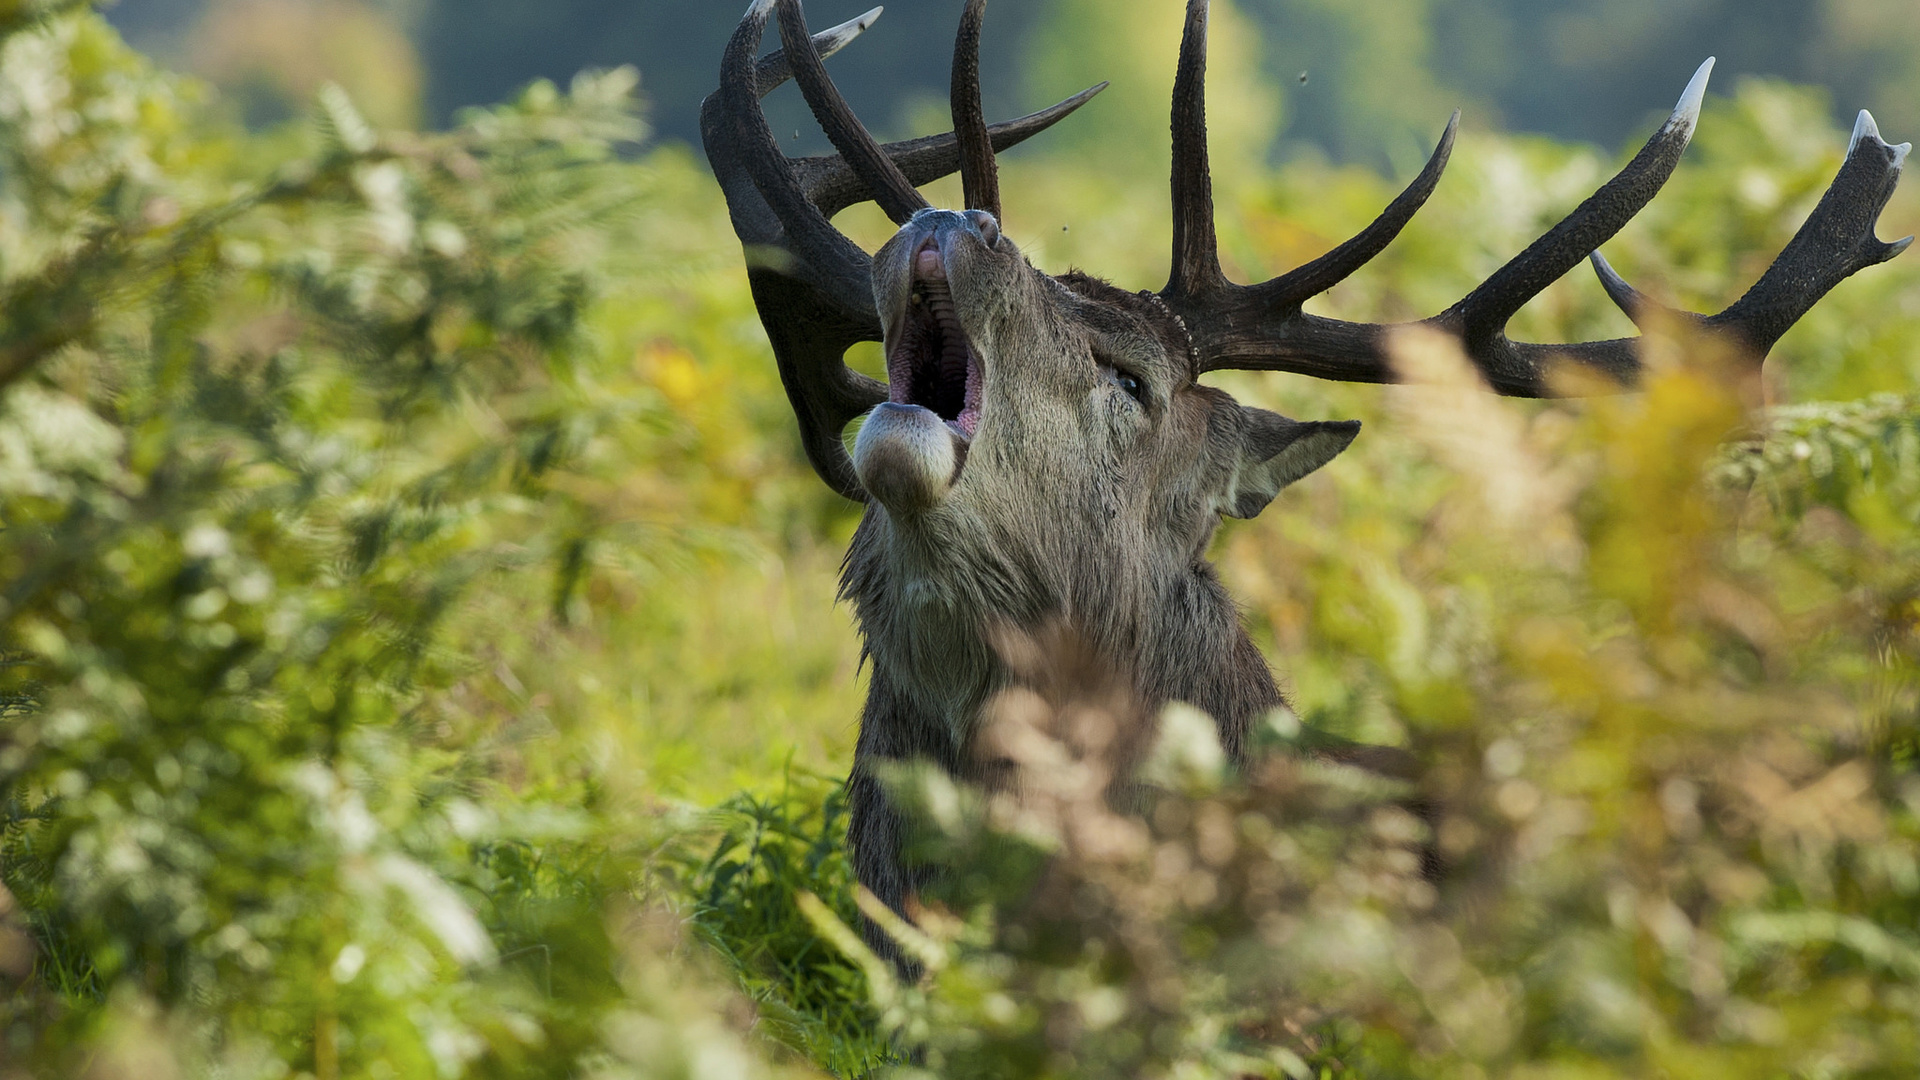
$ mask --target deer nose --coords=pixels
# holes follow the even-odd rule
[[[916,213],[902,232],[910,229],[934,242],[954,229],[962,229],[973,234],[991,249],[996,249],[1001,235],[999,223],[993,214],[979,210],[956,211],[935,209],[926,209]]]
[[[990,213],[980,210],[967,210],[964,216],[974,227],[988,248],[996,248],[1000,235],[1000,228],[996,218]]]

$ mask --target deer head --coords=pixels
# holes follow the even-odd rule
[[[1162,290],[1134,293],[1078,273],[1054,276],[1032,267],[1002,230],[994,154],[1043,130],[1087,102],[1105,83],[1029,117],[989,127],[980,108],[977,55],[984,0],[967,0],[954,53],[951,133],[881,146],[851,114],[821,62],[859,34],[880,11],[812,37],[798,0],[755,0],[724,52],[720,89],[703,105],[703,139],[747,253],[750,282],[813,468],[840,494],[870,503],[844,574],[875,669],[855,773],[854,840],[861,879],[896,907],[911,884],[897,857],[897,824],[862,770],[872,759],[925,756],[968,774],[967,739],[987,696],[1011,678],[987,643],[998,628],[1064,622],[1132,680],[1146,705],[1185,699],[1216,716],[1226,748],[1237,756],[1247,724],[1281,698],[1204,556],[1220,515],[1255,516],[1287,485],[1327,463],[1356,437],[1357,422],[1299,421],[1245,406],[1197,380],[1222,368],[1284,371],[1362,383],[1392,380],[1384,345],[1391,328],[1309,316],[1301,305],[1354,273],[1393,241],[1436,188],[1454,145],[1457,112],[1424,170],[1369,228],[1324,256],[1268,282],[1245,286],[1227,281],[1217,258],[1205,122],[1206,0],[1189,0],[1172,108],[1174,237],[1171,278]],[[1589,256],[1610,296],[1637,320],[1650,305],[1614,274],[1596,251],[1650,201],[1675,169],[1696,125],[1712,60],[1693,77],[1671,117],[1622,171],[1553,229],[1429,324],[1454,335],[1496,392],[1542,397],[1556,365],[1578,366],[1623,389],[1641,372],[1635,339],[1547,345],[1511,342],[1504,327],[1526,302]],[[1905,249],[1876,239],[1873,227],[1896,186],[1909,146],[1888,146],[1864,111],[1838,178],[1785,252],[1738,303],[1700,323],[1737,341],[1756,367],[1775,341],[1838,282]],[[768,129],[758,99],[792,76],[839,154],[789,160]],[[871,198],[901,227],[871,258],[829,224],[841,208]],[[884,342],[886,385],[848,370],[842,356],[855,342]],[[959,169],[967,207],[935,210],[914,187]],[[767,21],[777,14],[784,51],[755,60]],[[866,416],[850,455],[841,432]]]

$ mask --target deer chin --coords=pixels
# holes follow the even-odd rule
[[[920,405],[881,403],[867,415],[854,444],[853,463],[859,481],[868,494],[895,515],[910,515],[935,508],[944,501],[964,466],[969,445],[954,424],[942,420],[935,412]]]
[[[962,439],[971,442],[980,423],[984,380],[980,358],[963,328],[954,301],[943,254],[931,236],[914,255],[909,302],[886,353],[890,401],[895,404],[917,406],[930,411],[954,429]]]

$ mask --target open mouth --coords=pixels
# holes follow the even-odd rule
[[[942,254],[931,237],[915,254],[911,298],[902,329],[887,358],[891,402],[928,408],[970,440],[976,432],[980,417],[983,377],[979,360],[958,319]]]

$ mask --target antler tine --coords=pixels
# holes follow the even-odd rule
[[[803,448],[815,471],[837,492],[858,502],[865,499],[840,434],[848,422],[887,397],[884,385],[848,369],[841,358],[856,341],[880,339],[882,329],[872,300],[869,257],[836,229],[807,197],[760,110],[760,69],[755,60],[772,7],[771,0],[762,0],[749,9],[724,51],[719,89],[702,107],[702,132],[709,159],[726,194],[735,229],[747,248],[749,280],[799,425]]]
[[[1519,309],[1616,234],[1657,194],[1674,172],[1698,124],[1706,87],[1716,61],[1710,57],[1695,73],[1670,118],[1620,173],[1548,232],[1434,321],[1457,329],[1470,345],[1495,339]]]
[[[1878,218],[1893,195],[1913,144],[1890,145],[1884,141],[1870,113],[1861,111],[1840,170],[1812,214],[1764,274],[1744,296],[1720,314],[1705,318],[1681,311],[1668,313],[1732,334],[1755,355],[1762,357],[1809,309],[1848,276],[1898,256],[1914,242],[1912,236],[1887,244],[1876,237]],[[1596,251],[1593,263],[1610,297],[1637,323],[1656,305],[1630,287]]]
[[[1174,87],[1171,123],[1173,147],[1172,177],[1173,229],[1173,263],[1170,280],[1162,294],[1177,306],[1218,290],[1226,283],[1219,265],[1205,116],[1205,85],[1209,0],[1188,0],[1177,75]]]
[[[744,170],[775,221],[746,222],[737,219],[755,209],[747,199],[728,199],[736,218],[736,230],[749,242],[771,243],[784,232],[789,253],[808,265],[816,286],[823,288],[848,313],[873,313],[868,255],[835,228],[805,194],[787,157],[781,152],[760,108],[756,56],[772,6],[769,0],[754,3],[733,34],[723,54],[720,85],[711,116],[712,130],[705,133],[709,157]],[[878,314],[870,314],[877,329]]]
[[[841,155],[788,159],[809,200],[829,219],[847,207],[873,198],[869,189]],[[955,132],[883,144],[881,149],[915,187],[946,177],[962,168],[962,151]],[[1101,82],[1048,108],[985,128],[993,152],[1002,152],[1042,132],[1074,112],[1110,84]],[[812,35],[812,41],[823,59],[833,56],[876,22],[885,9],[876,7],[849,21]],[[764,97],[793,76],[785,50],[778,50],[760,59],[756,71],[757,95]]]
[[[898,224],[904,224],[917,211],[931,206],[900,171],[850,109],[827,74],[807,28],[800,0],[774,0],[785,50],[795,78],[822,129],[857,175],[866,182],[880,208]]]
[[[811,39],[816,50],[823,60],[834,55],[873,25],[884,11],[884,7],[875,7],[854,19],[812,35]],[[756,71],[756,85],[759,96],[764,97],[792,77],[791,65],[783,48],[759,60]]]
[[[848,206],[871,198],[865,186],[838,155],[801,159],[793,163],[810,198],[830,218]],[[912,184],[922,185],[952,174],[961,167],[961,152],[956,133],[951,132],[882,145],[883,149]],[[1041,133],[1079,108],[1109,85],[1104,81],[1049,108],[986,128],[994,151],[1003,151]]]
[[[1596,250],[1589,256],[1589,260],[1610,300],[1625,313],[1639,327],[1647,312],[1660,306],[1633,287],[1616,271],[1600,251]],[[1687,314],[1676,312],[1672,314]]]
[[[1401,232],[1434,193],[1447,165],[1456,140],[1461,113],[1455,110],[1437,146],[1422,172],[1366,229],[1332,251],[1288,273],[1251,288],[1252,294],[1269,307],[1296,309],[1307,300],[1331,289],[1381,253]]]
[[[1556,364],[1570,364],[1608,377],[1623,387],[1634,383],[1642,371],[1637,339],[1551,344],[1516,343],[1506,338],[1505,324],[1522,305],[1589,255],[1609,296],[1635,317],[1652,304],[1626,284],[1596,251],[1645,206],[1672,175],[1698,123],[1712,59],[1698,69],[1670,118],[1626,167],[1574,212],[1466,297],[1425,324],[1456,333],[1493,391],[1512,396],[1539,397],[1555,392],[1547,377]],[[1289,371],[1344,381],[1389,382],[1396,376],[1384,348],[1390,327],[1321,318],[1302,313],[1298,303],[1376,253],[1432,189],[1450,140],[1444,139],[1428,169],[1373,227],[1336,252],[1266,286],[1228,292],[1183,311],[1194,332],[1202,371],[1229,369]],[[1713,319],[1688,316],[1701,324],[1733,333],[1761,357],[1777,338],[1841,279],[1904,251],[1907,242],[1884,244],[1873,236],[1873,224],[1893,192],[1908,148],[1887,146],[1868,118],[1863,119],[1839,178],[1788,250],[1743,299]]]
[[[1912,143],[1890,145],[1882,139],[1870,113],[1861,111],[1844,163],[1814,212],[1764,275],[1741,299],[1708,323],[1737,332],[1756,350],[1764,354],[1815,303],[1848,276],[1898,256],[1914,242],[1912,235],[1892,243],[1880,242],[1875,234],[1878,218],[1894,194]]]
[[[960,151],[965,208],[983,210],[1000,220],[1001,211],[997,164],[982,104],[979,68],[979,47],[986,0],[967,0],[956,39],[950,86],[951,115]]]
[[[870,257],[830,224],[833,212],[872,197],[892,214],[906,204],[926,206],[906,177],[922,182],[952,173],[960,163],[959,139],[952,133],[880,147],[853,117],[824,73],[820,54],[841,48],[874,22],[879,8],[817,35],[808,35],[798,4],[785,0],[754,0],[724,50],[719,89],[701,104],[702,140],[747,256],[749,282],[811,465],[832,490],[856,502],[866,499],[841,436],[847,423],[888,398],[886,385],[847,368],[843,355],[856,342],[882,340],[882,329],[873,299]],[[762,111],[759,98],[794,76],[841,154],[796,160],[783,155]],[[1105,82],[1046,110],[986,129],[990,146],[1003,149],[1043,131],[1105,88]],[[780,10],[785,49],[756,61],[768,21]]]

